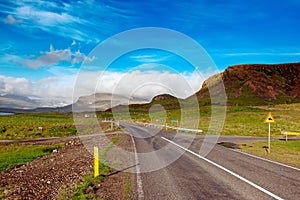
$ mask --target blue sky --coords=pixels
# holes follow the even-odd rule
[[[66,90],[72,90],[72,87],[62,85],[74,83],[74,78],[83,61],[92,62],[94,58],[88,55],[95,47],[106,39],[123,31],[144,27],[159,27],[171,29],[183,33],[197,41],[207,51],[220,71],[231,65],[246,63],[277,63],[300,62],[300,13],[300,4],[299,0],[283,1],[242,1],[236,0],[222,1],[218,0],[214,1],[205,0],[185,1],[168,0],[158,1],[125,1],[121,0],[103,1],[36,1],[32,0],[24,1],[0,1],[0,22],[1,26],[0,37],[0,95],[11,93],[15,93],[39,98],[39,92],[51,88],[48,92],[50,96],[57,99],[70,97],[62,97],[57,94],[58,90],[54,88],[60,86]],[[124,73],[132,68],[151,64],[166,65],[183,74],[193,73],[193,67],[181,59],[167,52],[146,50],[130,53],[114,63],[111,68],[112,73],[120,72]],[[28,90],[36,90],[25,92],[17,88],[19,84],[28,84]],[[67,78],[73,80],[68,82]]]

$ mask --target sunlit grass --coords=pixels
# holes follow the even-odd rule
[[[33,160],[39,157],[44,156],[50,154],[53,150],[61,147],[61,145],[26,145],[28,146],[12,144],[10,145],[1,145],[0,148],[0,171],[2,171],[8,168],[18,164],[24,164]]]
[[[35,113],[33,114],[18,114],[7,116],[0,116],[0,139],[6,140],[9,139],[28,139],[37,138],[56,137],[60,137],[73,136],[79,134],[77,133],[83,134],[102,133],[108,131],[114,131],[118,129],[115,125],[113,130],[111,130],[111,122],[102,122],[96,118],[93,117],[87,118],[82,117],[76,118],[76,127],[72,115],[66,115],[59,113]],[[85,114],[80,114],[83,116]]]
[[[0,116],[0,139],[20,139],[31,138],[52,137],[58,137],[76,135],[77,132],[73,121],[72,117],[58,113],[38,113],[34,114],[18,114],[7,116]]]
[[[240,146],[242,150],[256,155],[262,157],[291,165],[293,166],[300,167],[300,140],[288,141],[281,140],[279,141],[271,141],[270,155],[267,151],[267,147],[268,145],[267,141],[261,142],[251,142],[241,145]]]

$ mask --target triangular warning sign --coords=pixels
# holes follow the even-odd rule
[[[264,121],[264,123],[269,123],[276,124],[275,120],[271,113],[272,112],[270,112]]]

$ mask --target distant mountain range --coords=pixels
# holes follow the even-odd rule
[[[103,93],[98,93],[92,95],[80,97],[77,102],[73,104],[73,110],[77,112],[86,111],[94,111],[92,110],[102,111],[106,110],[112,107],[121,106],[119,105],[139,104],[144,104],[150,102],[146,100],[141,98],[133,97],[129,98],[125,96],[115,94]]]
[[[24,96],[18,95],[6,94],[8,95],[4,95],[0,96],[0,107],[7,108],[25,109],[32,109],[37,107],[41,105],[40,104],[38,101],[30,99],[30,98]]]
[[[0,112],[13,112],[17,113],[36,112],[64,112],[62,113],[72,112],[73,108],[76,112],[91,111],[95,110],[98,111],[103,111],[108,109],[119,105],[138,104],[143,104],[148,102],[147,100],[140,98],[128,98],[124,96],[120,95],[114,95],[106,93],[99,93],[86,96],[82,96],[73,104],[61,107],[40,107],[41,103],[37,100],[33,100],[27,97],[16,95],[6,95],[0,96]]]
[[[211,103],[211,96],[218,96],[221,91],[222,83],[224,85],[228,101],[220,100],[219,104],[236,105],[260,105],[286,103],[300,102],[300,63],[289,63],[287,64],[275,64],[271,65],[257,64],[237,65],[228,67],[224,72],[214,75],[207,79],[203,84],[201,89],[196,93],[200,105],[206,105]],[[49,107],[40,107],[40,102],[31,99],[27,97],[14,95],[8,95],[0,96],[0,111],[5,112],[71,112],[73,107],[77,112],[86,111],[91,111],[95,109],[98,111],[103,111],[111,108],[130,104],[132,109],[145,109],[155,102],[159,102],[167,107],[178,106],[178,100],[170,95],[159,95],[153,98],[152,103],[140,98],[133,98],[129,99],[124,96],[104,93],[80,97],[76,103],[62,107],[51,108]],[[145,104],[144,108],[141,104]]]

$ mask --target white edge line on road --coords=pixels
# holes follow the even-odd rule
[[[248,156],[263,160],[269,162],[279,165],[289,168],[300,171],[300,169],[292,166],[288,165],[278,162],[267,159],[257,156],[251,154],[238,150],[227,148],[229,149],[235,152],[236,152],[247,155]],[[225,146],[224,148],[226,148]]]
[[[131,137],[134,149],[135,158],[136,170],[136,176],[137,186],[137,190],[138,200],[140,200],[144,199],[144,194],[143,189],[141,176],[140,175],[141,171],[139,165],[138,155],[137,154],[135,142],[132,135],[130,134],[129,134]]]
[[[284,199],[280,197],[261,187],[252,182],[241,176],[220,165],[192,151],[164,137],[161,137],[161,138],[178,147],[198,157],[215,166],[223,170],[239,179],[247,183],[252,186],[261,191],[278,200],[282,200]]]

